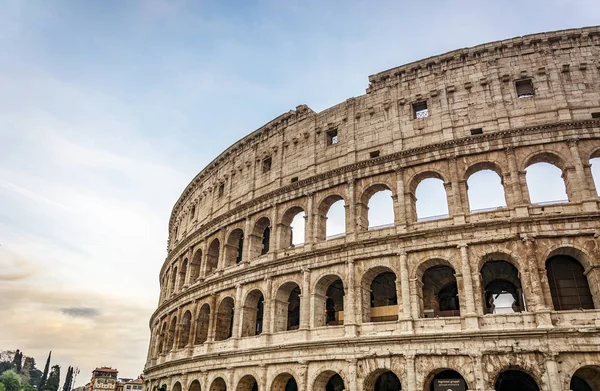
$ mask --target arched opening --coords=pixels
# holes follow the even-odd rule
[[[531,165],[526,168],[526,180],[531,203],[542,205],[569,202],[562,171],[560,168],[553,164],[543,162],[539,162]]]
[[[595,157],[591,159],[590,159],[589,163],[593,181],[595,186],[596,192],[596,196],[600,196],[600,157]]]
[[[206,274],[208,275],[216,270],[218,266],[220,247],[220,242],[218,239],[214,239],[211,243],[208,249],[207,256]]]
[[[346,230],[345,204],[342,197],[337,195],[330,195],[322,201],[318,209],[318,230],[317,235],[319,240],[325,240],[337,238],[345,235]]]
[[[596,365],[590,365],[579,368],[573,375],[570,382],[570,391],[596,391],[600,390],[600,366]]]
[[[183,348],[187,346],[189,342],[190,332],[191,328],[192,316],[191,312],[189,310],[184,313],[182,320],[181,327],[180,331],[178,344],[178,348]]]
[[[427,269],[423,275],[422,280],[422,293],[421,302],[423,310],[423,317],[428,318],[456,316],[460,316],[460,308],[457,282],[455,277],[453,268],[445,265],[436,265]]]
[[[261,217],[256,223],[252,232],[251,239],[251,244],[250,251],[251,249],[252,259],[268,253],[270,249],[271,223],[267,217]]]
[[[484,290],[483,292],[486,314],[502,314],[520,312],[525,311],[525,302],[518,271],[513,265],[505,261],[496,261],[492,260],[485,263],[480,271]]]
[[[187,273],[188,271],[188,260],[186,257],[182,263],[180,271],[179,281],[178,286],[178,290],[185,286]]]
[[[365,191],[362,197],[362,204],[363,210],[359,210],[360,215],[365,221],[363,224],[370,230],[385,228],[394,226],[394,205],[391,191],[386,185],[378,184],[370,187]]]
[[[501,177],[498,173],[490,169],[483,169],[472,174],[467,178],[467,187],[469,207],[471,213],[484,212],[500,208],[506,207],[505,193]]]
[[[173,387],[172,391],[182,391],[182,387],[180,382],[176,382],[173,386]]]
[[[280,236],[281,234],[280,243],[281,248],[286,248],[303,245],[305,241],[305,213],[303,209],[299,207],[292,207],[284,213],[281,223]]]
[[[496,391],[513,391],[517,390],[522,391],[539,391],[539,387],[533,378],[528,374],[522,371],[518,370],[506,370],[499,375],[494,387]]]
[[[321,278],[315,286],[313,316],[315,320],[315,326],[318,327],[328,325],[340,325],[344,324],[344,287],[341,279],[336,275],[328,275]]]
[[[202,252],[201,250],[197,250],[194,255],[190,264],[190,280],[192,285],[196,282],[200,275],[201,265],[202,256]]]
[[[368,376],[365,381],[364,388],[365,391],[395,391],[402,390],[401,383],[397,375],[393,372],[389,370],[378,370]]]
[[[167,334],[168,333],[167,328],[167,324],[168,323],[164,322],[159,336],[157,350],[157,355],[162,354],[166,352],[166,339],[168,339]]]
[[[241,229],[235,229],[229,234],[225,249],[225,267],[232,266],[238,264],[242,261],[244,234]]]
[[[313,391],[341,391],[345,389],[344,381],[341,376],[337,373],[333,371],[325,371],[318,376],[315,380],[313,387]]]
[[[546,262],[546,271],[554,308],[557,311],[585,309],[594,309],[593,299],[588,281],[585,275],[583,266],[574,258],[566,255],[556,255],[549,258]]]
[[[236,389],[236,391],[258,391],[258,384],[254,376],[250,375],[244,375],[240,380]]]
[[[195,340],[194,344],[201,344],[207,341],[210,319],[210,306],[206,303],[202,305],[202,306],[199,312],[197,323],[196,333]]]
[[[253,290],[248,295],[244,306],[242,310],[242,337],[261,335],[263,330],[264,308],[264,296],[260,290]]]
[[[447,218],[449,215],[448,203],[446,191],[443,180],[436,178],[429,177],[418,183],[414,192],[414,208],[416,211],[416,220],[419,222]]]
[[[231,338],[233,332],[234,304],[234,300],[230,297],[225,297],[221,302],[218,308],[217,313],[216,325],[215,334],[215,341],[222,341]]]
[[[377,267],[368,271],[363,277],[362,285],[363,293],[363,322],[375,322],[394,321],[398,319],[398,305],[396,285],[396,275],[389,269],[382,267]]]
[[[170,290],[170,294],[172,294],[177,291],[176,288],[177,278],[178,272],[178,268],[176,267],[174,267],[171,277]]]
[[[227,387],[225,382],[223,378],[219,377],[214,380],[213,381],[210,387],[209,391],[227,391]]]
[[[294,330],[298,329],[300,324],[300,289],[297,283],[291,282],[287,282],[280,287],[276,295],[275,302],[275,332]]]
[[[173,317],[171,321],[171,323],[169,329],[167,342],[166,351],[167,352],[171,351],[174,347],[175,334],[176,330],[177,321],[177,317]]]
[[[469,388],[467,383],[461,374],[456,371],[449,369],[439,369],[429,374],[427,378],[426,378],[424,390],[436,391],[441,390],[465,390]]]
[[[298,391],[298,387],[295,379],[290,373],[284,373],[279,375],[275,378],[271,387],[271,391]]]
[[[198,380],[194,380],[190,385],[188,391],[201,391],[201,386]]]

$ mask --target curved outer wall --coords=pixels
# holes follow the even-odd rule
[[[599,200],[590,169],[590,159],[600,156],[600,119],[591,118],[600,108],[600,28],[594,27],[532,35],[454,51],[372,75],[366,93],[318,113],[304,105],[285,113],[231,146],[194,178],[175,205],[169,224],[168,256],[160,272],[161,297],[150,323],[152,334],[145,371],[146,389],[165,383],[169,391],[245,389],[245,376],[253,375],[260,390],[284,389],[280,380],[291,374],[301,390],[323,390],[332,373],[338,373],[349,390],[374,390],[374,379],[385,370],[393,371],[407,390],[428,390],[431,377],[444,368],[460,372],[470,389],[491,390],[502,372],[513,367],[531,376],[542,390],[568,390],[571,377],[580,367],[600,365],[599,311],[594,309],[559,311],[554,307],[545,262],[554,255],[570,256],[582,265],[596,309],[600,308]],[[528,311],[508,314],[487,314],[481,270],[487,261],[504,261],[516,267]],[[426,317],[424,272],[434,266],[450,266],[457,282],[460,316]],[[550,205],[531,204],[524,170],[535,162],[549,162],[561,170],[570,202]],[[471,214],[465,180],[479,169],[492,169],[501,176],[507,207]],[[415,189],[420,181],[430,177],[443,179],[450,215],[432,221],[416,221]],[[392,271],[396,277],[397,320],[374,322],[370,317],[370,282],[381,271]],[[394,225],[368,230],[368,199],[375,191],[385,189],[392,191]],[[344,289],[343,325],[322,325],[326,283],[341,278]],[[345,200],[346,234],[340,237],[325,239],[326,209],[337,198]],[[289,210],[306,212],[305,244],[289,247]],[[299,329],[284,332],[290,289],[294,282],[300,289]],[[257,291],[264,296],[263,333],[247,337],[250,324]],[[530,79],[535,96],[518,99],[516,82]],[[271,230],[269,252],[260,256],[261,236],[268,225]],[[427,101],[428,117],[415,119],[413,103]],[[237,228],[243,240],[240,262],[236,262],[238,239],[229,237]],[[328,145],[332,130],[337,130],[338,144]],[[473,129],[482,129],[482,134],[471,135]],[[222,334],[231,325],[231,337]]]

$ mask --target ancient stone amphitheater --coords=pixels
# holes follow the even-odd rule
[[[274,119],[225,150],[190,182],[173,209],[169,225],[168,255],[160,272],[161,299],[150,321],[152,334],[145,371],[146,390],[166,386],[167,391],[368,390],[600,390],[600,202],[591,169],[591,161],[600,155],[600,27],[593,27],[525,36],[449,52],[372,75],[366,93],[318,113],[303,105]],[[479,210],[472,205],[473,180],[481,173],[498,180],[482,191],[500,190],[503,204]],[[428,182],[445,192],[447,214],[423,217],[417,213],[427,195],[419,194],[421,184]],[[540,164],[546,168],[545,184],[564,189],[566,200],[533,201],[530,175]],[[387,224],[375,225],[372,210],[388,204]]]

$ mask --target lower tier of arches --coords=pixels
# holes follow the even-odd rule
[[[397,354],[381,351],[358,357],[342,355],[327,351],[318,359],[295,360],[287,362],[274,360],[258,355],[254,361],[242,366],[230,365],[219,365],[214,369],[186,365],[186,371],[173,375],[174,370],[165,370],[169,375],[161,376],[160,371],[146,374],[146,387],[148,391],[161,386],[166,387],[166,391],[309,391],[391,391],[402,390],[419,391],[458,390],[499,391],[594,391],[600,389],[600,353],[596,351],[584,352],[543,352],[536,349],[516,351],[517,343],[510,349],[498,351],[471,349],[418,353],[409,351],[405,354]]]

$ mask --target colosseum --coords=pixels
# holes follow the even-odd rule
[[[146,390],[188,391],[403,390],[600,391],[600,201],[591,166],[600,155],[600,26],[523,36],[446,53],[371,75],[366,93],[317,113],[304,104],[280,116],[230,146],[192,180],[174,206],[169,223],[168,255],[160,271],[160,300],[150,320],[151,340],[144,372]],[[534,198],[532,184],[541,172],[544,189]],[[432,194],[444,194],[442,201],[426,205]],[[565,196],[543,200],[556,189]],[[482,207],[479,203],[498,199],[502,202]],[[483,192],[476,205],[473,191]]]

